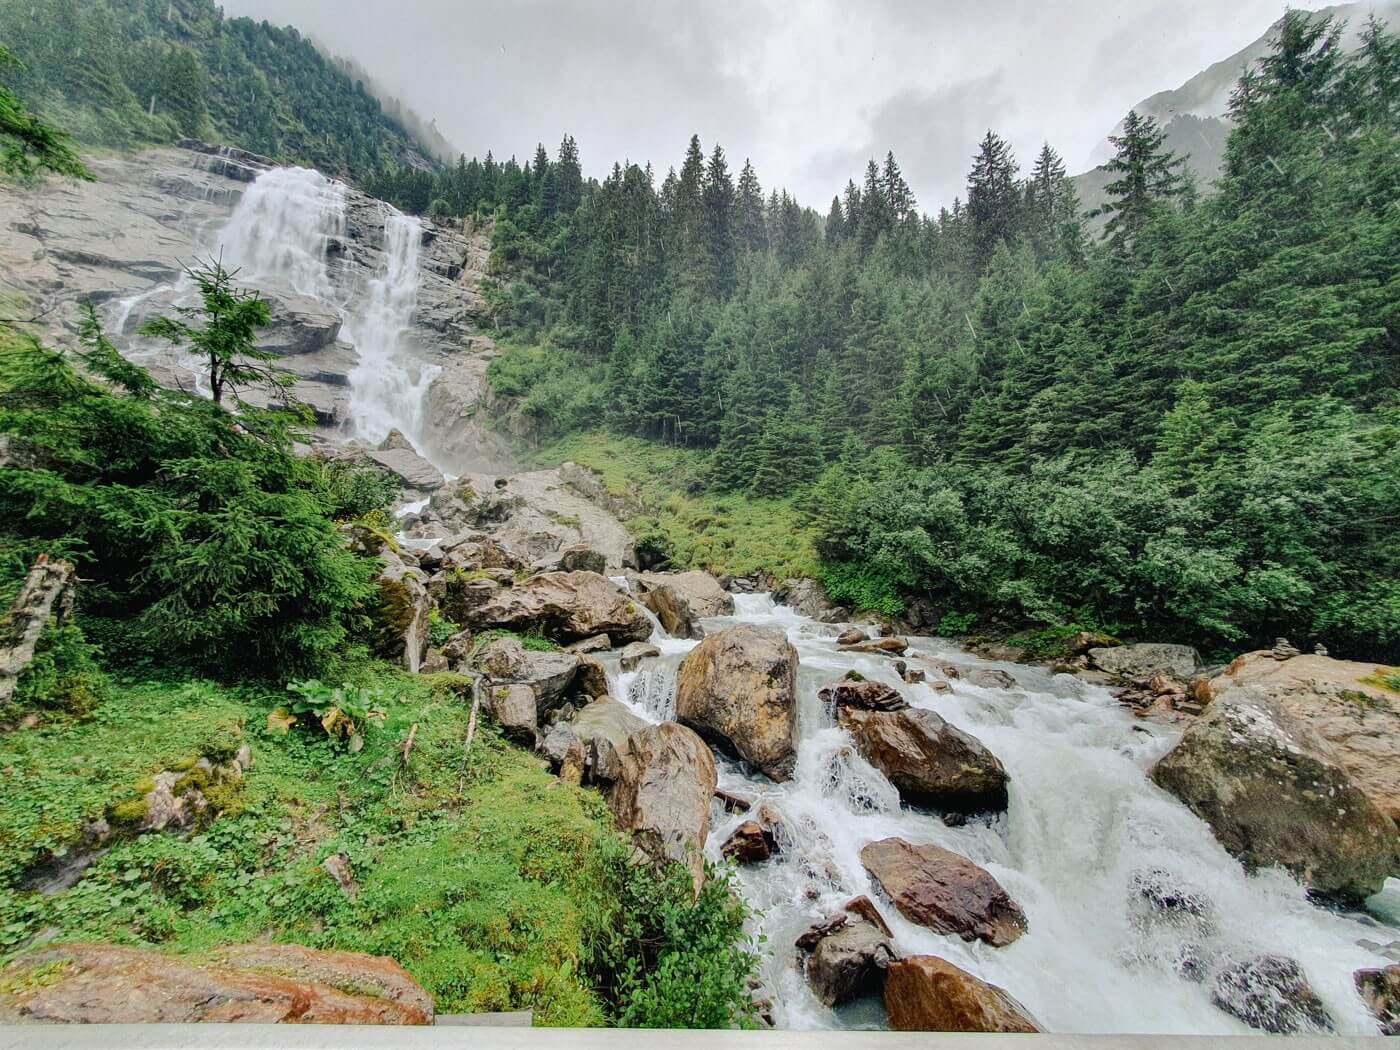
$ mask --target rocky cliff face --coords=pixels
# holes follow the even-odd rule
[[[39,318],[33,329],[61,341],[75,333],[83,302],[96,304],[109,334],[123,351],[140,357],[162,383],[197,390],[196,379],[179,355],[142,341],[135,333],[141,322],[188,299],[190,290],[179,281],[186,265],[225,254],[225,225],[252,183],[270,167],[267,161],[245,152],[190,143],[93,161],[93,183],[53,180],[0,195],[0,269],[6,280],[3,292],[20,300],[17,314]],[[472,331],[483,302],[477,290],[489,251],[489,235],[422,222],[416,305],[401,351],[418,364],[438,371],[427,392],[426,453],[459,469],[504,469],[514,462],[504,441],[479,423],[475,409],[485,398],[485,369],[495,346]],[[351,401],[351,374],[360,357],[348,324],[372,280],[384,270],[386,204],[346,185],[343,226],[325,244],[325,269],[331,284],[321,295],[260,275],[251,283],[270,303],[274,323],[263,334],[262,344],[285,355],[281,364],[300,378],[293,394],[312,407],[327,439],[344,439]]]

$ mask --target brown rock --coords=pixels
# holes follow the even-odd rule
[[[494,686],[491,691],[492,712],[505,737],[534,746],[538,729],[537,703],[534,691],[527,685]]]
[[[905,639],[898,637],[881,637],[851,644],[837,645],[841,651],[886,655],[901,655],[908,649],[908,644]]]
[[[842,709],[847,708],[869,711],[896,711],[909,708],[909,704],[897,690],[890,686],[875,681],[841,681],[820,689],[818,695],[819,699],[838,714]]]
[[[679,669],[676,692],[676,719],[747,761],[776,781],[790,779],[795,761],[795,741],[797,653],[780,630],[741,625],[712,634],[686,656]]]
[[[1378,1021],[1381,1034],[1387,1036],[1400,1035],[1400,963],[1381,969],[1362,969],[1354,973],[1354,982],[1361,997]]]
[[[743,797],[723,789],[717,789],[713,796],[721,805],[724,810],[729,813],[742,812],[748,812],[752,805],[751,801]]]
[[[662,584],[650,588],[642,594],[641,601],[655,615],[665,631],[673,637],[691,639],[703,637],[704,633],[698,622],[698,618],[685,598],[669,584]]]
[[[886,976],[884,998],[890,1028],[897,1031],[981,1032],[986,1033],[1037,1033],[1043,1031],[1025,1008],[1000,987],[984,982],[950,963],[934,956],[921,955],[891,963]]]
[[[866,995],[878,994],[884,981],[885,971],[895,957],[888,927],[869,898],[862,896],[848,902],[842,913],[812,927],[797,940],[797,946],[808,954],[804,961],[805,974],[817,998],[830,1008]]]
[[[664,723],[634,732],[629,738],[627,754],[621,760],[620,775],[607,799],[617,827],[629,833],[634,844],[655,863],[678,862],[690,869],[697,894],[703,883],[703,848],[709,825],[710,801],[716,787],[716,768],[708,746],[692,731],[676,723]]]
[[[193,1023],[432,1024],[432,999],[398,964],[387,958],[343,952],[324,952],[292,945],[250,945],[224,949],[202,960],[176,958],[148,950],[101,945],[68,944],[32,952],[11,963],[0,978],[0,987],[23,989],[0,994],[0,1023]],[[24,979],[42,970],[43,980]]]
[[[735,612],[734,598],[713,575],[699,569],[675,573],[637,573],[628,576],[629,582],[635,591],[643,594],[657,587],[666,586],[684,603],[692,616],[699,619],[731,615]]]
[[[840,708],[840,723],[852,736],[861,755],[889,778],[907,804],[966,814],[1005,810],[1008,800],[1007,775],[1000,761],[976,738],[947,723],[937,714],[928,710],[869,711],[851,708]]]
[[[772,833],[753,820],[748,820],[738,826],[721,848],[722,855],[732,859],[741,864],[759,863],[767,860],[776,850],[776,842]]]
[[[582,708],[568,725],[583,745],[586,765],[594,781],[605,784],[613,784],[622,774],[622,763],[629,750],[631,734],[646,728],[647,723],[623,704],[607,696],[602,696]]]
[[[869,640],[869,636],[865,631],[858,628],[850,628],[840,634],[836,640],[838,645],[847,646],[864,642]]]
[[[648,642],[632,642],[619,651],[619,664],[623,671],[631,671],[638,667],[644,659],[659,657],[661,654],[660,649]]]
[[[603,575],[587,572],[555,573],[540,574],[514,587],[501,591],[490,600],[469,612],[465,622],[476,628],[503,627],[524,631],[537,630],[562,644],[605,633],[614,647],[646,639],[652,631],[651,622],[633,598],[621,591]]]
[[[966,941],[979,939],[995,947],[1009,945],[1027,930],[1025,914],[990,874],[966,858],[932,844],[915,845],[899,838],[888,838],[867,844],[861,851],[861,862],[901,913],[912,921],[941,933],[956,934]]]

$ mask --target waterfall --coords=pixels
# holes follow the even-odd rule
[[[384,224],[384,268],[369,281],[361,309],[350,318],[347,335],[358,351],[358,364],[351,374],[351,424],[355,436],[376,445],[394,428],[404,433],[421,454],[424,450],[425,407],[428,388],[441,369],[405,360],[403,342],[416,310],[419,281],[419,258],[422,235],[421,221],[389,207]]]
[[[258,287],[273,285],[325,301],[334,299],[334,286],[326,260],[332,241],[344,237],[346,208],[344,186],[308,168],[289,167],[265,171],[246,190],[217,240],[225,270],[238,270],[239,285]]]

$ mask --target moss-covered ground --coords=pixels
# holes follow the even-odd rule
[[[266,715],[286,700],[274,690],[232,689],[206,681],[114,682],[99,706],[81,719],[46,711],[38,726],[17,725],[0,734],[0,958],[40,939],[116,942],[184,953],[263,938],[394,956],[433,994],[441,1012],[531,1008],[540,1024],[599,1024],[603,1010],[581,965],[602,910],[604,858],[617,847],[598,794],[559,782],[531,754],[504,743],[484,719],[464,757],[470,701],[454,677],[413,678],[382,665],[364,665],[353,677],[379,690],[386,720],[368,731],[364,750],[353,755],[319,731],[296,729],[284,736],[268,728]],[[250,745],[254,761],[238,788],[220,795],[218,816],[193,835],[120,838],[65,892],[48,895],[21,888],[32,865],[80,847],[82,824],[134,799],[151,776],[209,754],[224,755],[241,743]],[[347,856],[359,890],[352,899],[319,865],[335,852]]]

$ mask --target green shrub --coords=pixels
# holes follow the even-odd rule
[[[364,736],[371,724],[382,724],[386,716],[383,708],[386,698],[384,693],[377,689],[347,685],[332,687],[315,680],[288,683],[286,688],[293,698],[285,707],[285,715],[275,712],[275,717],[289,728],[293,722],[304,722],[306,714],[312,716],[329,737],[343,744],[350,753],[357,753],[364,747]]]
[[[107,689],[107,683],[95,660],[99,650],[88,643],[82,631],[76,624],[68,623],[61,625],[51,623],[40,635],[35,648],[34,659],[18,678],[13,699],[21,707],[59,710],[75,716],[87,715],[100,702]]]
[[[602,856],[609,897],[594,922],[587,963],[614,1024],[625,1027],[666,1028],[714,1028],[753,1027],[755,1010],[746,985],[757,968],[757,956],[750,951],[744,928],[747,910],[733,891],[726,872],[710,869],[699,897],[694,896],[690,872],[679,864],[661,872],[633,864],[630,849],[618,843]]]
[[[858,611],[872,611],[895,617],[904,612],[905,604],[899,592],[897,581],[891,573],[874,564],[850,562],[833,561],[821,563],[821,581],[830,599],[837,604],[846,605]]]
[[[39,451],[43,469],[0,468],[0,548],[73,559],[83,580],[82,610],[107,654],[181,664],[224,675],[285,674],[312,669],[345,641],[347,627],[371,591],[372,564],[345,549],[333,518],[348,507],[319,464],[296,457],[287,419],[249,409],[236,416],[202,399],[157,388],[146,371],[122,358],[102,335],[91,313],[84,327],[84,364],[105,383],[87,380],[66,357],[25,338],[0,338],[0,430]],[[366,481],[353,481],[361,507]]]
[[[953,637],[965,634],[971,629],[977,618],[976,613],[959,613],[950,611],[944,614],[940,619],[937,629],[939,635],[945,637]]]
[[[429,645],[433,647],[440,647],[461,631],[461,627],[445,617],[437,607],[433,607],[429,614]]]

